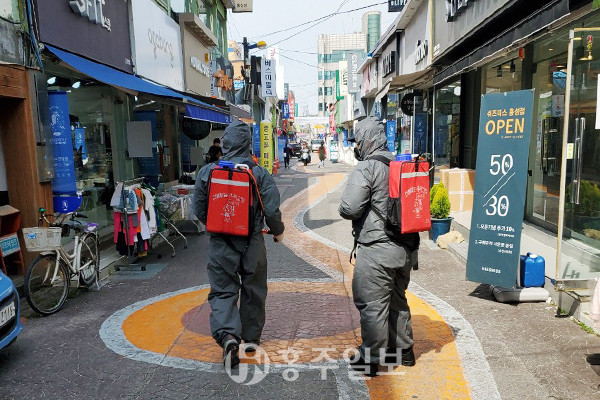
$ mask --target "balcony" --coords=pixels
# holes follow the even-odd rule
[[[211,30],[210,30],[198,16],[192,13],[180,13],[179,16],[179,23],[187,29],[202,43],[207,47],[214,47],[218,45],[218,40]]]

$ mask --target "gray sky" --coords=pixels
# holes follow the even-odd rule
[[[317,60],[317,38],[319,34],[337,34],[359,32],[361,28],[361,16],[368,11],[378,10],[382,12],[382,34],[397,16],[397,13],[387,13],[387,2],[380,0],[254,0],[253,13],[228,13],[228,39],[240,42],[245,35],[252,42],[264,40],[270,45],[297,33],[294,37],[277,44],[280,48],[281,58],[280,62],[285,68],[285,81],[290,83],[290,88],[294,91],[301,116],[307,105],[311,114],[317,114],[317,81],[318,77]],[[343,4],[340,12],[347,11],[377,3],[381,4],[350,13],[337,15],[310,28],[313,23],[284,32],[271,35],[268,34],[323,17],[334,12]],[[289,57],[302,62],[293,61],[284,57]]]

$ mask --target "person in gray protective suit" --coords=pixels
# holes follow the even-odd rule
[[[266,169],[255,164],[250,153],[251,143],[251,133],[248,125],[238,121],[230,124],[226,129],[222,138],[223,160],[250,166],[258,187],[264,209],[261,212],[259,200],[254,202],[254,217],[252,234],[248,237],[209,234],[209,250],[208,275],[211,289],[208,298],[211,307],[210,322],[212,336],[223,348],[223,360],[226,366],[236,367],[239,363],[238,350],[242,339],[247,345],[247,352],[255,349],[259,344],[265,321],[265,302],[267,294],[267,262],[265,244],[262,231],[263,227],[263,216],[276,242],[282,242],[284,229],[280,209],[280,195],[274,180]],[[208,207],[208,184],[210,172],[217,165],[213,163],[205,166],[200,170],[196,181],[194,203],[196,214],[201,222],[206,223]],[[241,296],[238,309],[238,300],[241,290]]]
[[[353,232],[355,239],[356,260],[352,285],[355,305],[360,312],[361,322],[362,343],[359,349],[360,358],[351,362],[352,367],[370,376],[376,375],[380,364],[398,364],[397,355],[401,354],[401,365],[410,366],[415,364],[410,310],[405,294],[410,278],[410,274],[413,264],[417,262],[418,234],[396,235],[385,230],[389,187],[389,162],[394,156],[388,151],[384,124],[372,116],[356,123],[354,138],[349,139],[355,142],[354,154],[359,162],[350,176],[339,206],[339,213],[343,218],[352,220]]]

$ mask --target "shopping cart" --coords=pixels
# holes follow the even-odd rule
[[[188,247],[187,239],[179,230],[175,225],[175,221],[177,220],[177,213],[181,214],[182,204],[181,198],[168,193],[164,193],[157,196],[159,206],[157,212],[158,212],[159,220],[157,232],[153,238],[159,235],[172,249],[171,257],[175,257],[175,248],[173,244],[173,241],[180,237],[185,241],[184,248]],[[168,240],[169,233],[175,235],[175,238],[171,241]]]

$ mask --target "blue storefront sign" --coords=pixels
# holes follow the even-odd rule
[[[510,92],[483,95],[481,104],[473,210],[470,234],[466,276],[472,281],[511,288],[516,285],[527,178],[529,146],[533,114],[533,90],[523,90]]]
[[[283,135],[278,136],[278,157],[281,163],[282,161],[283,163],[284,155],[284,149],[286,145],[286,136],[282,134]]]
[[[54,194],[72,194],[76,193],[76,180],[74,164],[73,143],[70,125],[67,93],[63,91],[53,91],[48,92],[51,123],[52,140],[54,155],[55,178],[52,181],[52,189]]]
[[[414,129],[413,152],[415,154],[419,154],[427,152],[427,124],[428,126],[427,117],[427,113],[415,113],[414,120]]]
[[[348,142],[348,131],[347,129],[343,129],[343,147],[348,147],[349,143]]]
[[[16,233],[0,238],[0,248],[2,256],[4,257],[8,255],[13,254],[20,251],[20,247],[18,238]]]
[[[395,120],[394,120],[387,121],[386,126],[387,148],[388,147],[389,152],[393,152],[395,148],[396,130],[396,122]]]
[[[76,149],[77,151],[81,151],[81,156],[83,161],[87,160],[87,155],[85,137],[85,128],[81,127],[78,127],[74,129],[75,150]]]
[[[289,103],[285,102],[282,105],[282,118],[285,119],[289,119],[289,111],[290,111],[289,107]]]
[[[253,124],[252,129],[253,127],[253,154],[258,157],[259,157],[261,151],[260,150],[260,125],[258,124]]]

